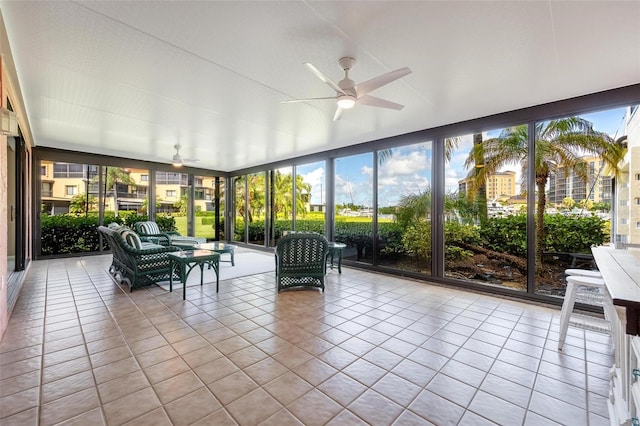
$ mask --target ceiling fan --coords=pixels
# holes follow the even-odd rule
[[[405,106],[400,104],[383,99],[368,95],[368,93],[407,75],[412,72],[408,67],[404,67],[379,76],[359,84],[350,79],[348,75],[349,71],[355,66],[356,60],[350,57],[343,57],[338,61],[345,73],[345,77],[340,81],[337,84],[310,63],[305,63],[312,73],[337,92],[335,97],[329,97],[286,100],[280,103],[284,103],[303,102],[321,100],[333,100],[337,101],[337,109],[334,116],[334,121],[339,120],[344,110],[352,108],[356,103],[360,104],[391,109],[400,110]]]
[[[183,146],[179,143],[176,143],[174,146],[175,150],[176,148],[176,152],[173,156],[172,161],[173,166],[178,168],[183,166],[184,162],[196,162],[199,160],[195,159],[183,159],[181,153],[180,155],[180,150]]]

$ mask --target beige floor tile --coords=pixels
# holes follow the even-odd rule
[[[319,391],[314,389],[297,399],[286,407],[286,408],[306,425],[322,425],[327,422],[343,409],[341,406]]]
[[[45,404],[60,398],[86,389],[95,387],[94,379],[91,371],[87,370],[73,375],[65,377],[55,381],[42,385],[41,393],[42,403]]]
[[[287,405],[302,395],[313,389],[313,386],[292,372],[288,372],[263,386],[264,388],[268,392],[283,405]]]
[[[41,357],[38,356],[6,364],[0,369],[0,381],[8,378],[13,377],[36,370],[40,370],[42,361]]]
[[[104,338],[97,339],[87,343],[87,349],[89,354],[93,354],[120,346],[126,345],[124,338],[120,335],[115,335]]]
[[[95,353],[90,355],[91,365],[95,368],[128,358],[132,356],[130,349],[126,346],[119,346],[101,352]]]
[[[243,369],[243,371],[259,384],[263,385],[284,374],[289,370],[279,362],[272,358],[267,358],[257,363],[249,366]]]
[[[0,419],[11,416],[15,414],[33,407],[37,407],[39,404],[39,396],[40,391],[39,386],[12,394],[7,396],[0,398]]]
[[[0,398],[14,393],[23,391],[40,385],[41,376],[40,370],[35,370],[29,372],[11,377],[0,381]]]
[[[245,368],[258,362],[268,357],[266,353],[257,348],[253,346],[249,346],[227,355],[227,358],[240,368]]]
[[[209,388],[219,401],[226,405],[235,400],[249,393],[258,387],[258,386],[252,379],[242,372],[238,371],[208,385]]]
[[[205,346],[190,352],[182,356],[182,359],[192,368],[194,368],[207,363],[215,360],[221,357],[223,355],[207,342]]]
[[[43,405],[41,409],[40,418],[41,425],[52,425],[77,416],[93,409],[99,406],[100,402],[95,388],[93,387],[71,394]]]
[[[228,405],[227,409],[238,423],[244,425],[251,425],[258,424],[280,410],[282,407],[275,399],[262,389],[259,388],[248,394],[236,400]]]
[[[125,375],[140,369],[139,365],[133,357],[130,357],[93,369],[94,376],[98,384],[106,382]]]
[[[220,358],[216,360],[202,365],[194,369],[195,372],[202,381],[207,385],[239,371],[238,367],[226,358]]]
[[[130,345],[131,350],[136,356],[143,353],[163,346],[167,346],[168,344],[167,340],[163,336],[158,334],[151,337],[133,342]]]
[[[151,384],[159,383],[170,378],[189,370],[189,366],[181,357],[177,357],[158,363],[144,369],[144,371]]]
[[[125,423],[126,426],[174,426],[163,408],[158,408],[150,412]]]
[[[1,366],[15,362],[25,360],[33,357],[42,355],[42,345],[36,345],[28,347],[8,352],[4,352],[0,353],[0,366]]]
[[[108,425],[120,425],[124,423],[137,418],[162,406],[154,391],[150,387],[105,404],[103,408]]]
[[[218,410],[202,419],[194,423],[193,422],[193,426],[208,426],[212,425],[219,426],[237,426],[238,424],[228,413],[225,409],[219,409]]]
[[[145,352],[136,356],[136,358],[141,366],[145,368],[150,366],[173,358],[178,356],[178,354],[171,346],[167,344],[158,348]]]
[[[44,368],[42,376],[42,382],[47,383],[58,380],[62,378],[76,374],[80,372],[90,370],[91,367],[88,356],[84,356],[72,360],[52,365]]]
[[[305,426],[286,409],[281,409],[273,415],[261,423],[260,422],[260,426]]]
[[[201,388],[181,397],[165,405],[168,414],[174,425],[189,425],[207,416],[222,407],[220,403],[205,386]]]
[[[367,389],[366,386],[343,373],[339,372],[317,387],[317,388],[343,406],[346,407]]]
[[[187,371],[164,381],[153,385],[153,386],[161,402],[165,404],[189,393],[199,388],[204,386],[204,384],[198,377],[198,376],[191,371]]]
[[[134,372],[126,375],[98,385],[98,390],[102,403],[105,404],[150,386],[151,385],[142,371],[134,371]]]
[[[69,419],[57,424],[56,426],[76,426],[99,425],[105,425],[106,423],[102,413],[101,409],[98,407],[77,416]]]
[[[330,377],[337,373],[338,370],[334,368],[322,361],[315,358],[313,358],[308,361],[296,367],[293,371],[308,382],[315,386],[316,386],[323,382]]]
[[[17,413],[8,417],[2,418],[1,422],[3,426],[36,426],[39,424],[38,411],[39,411],[37,407],[33,407],[33,408],[23,411]]]

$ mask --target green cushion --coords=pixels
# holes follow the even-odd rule
[[[159,234],[160,230],[156,222],[151,221],[148,221],[144,222],[140,222],[138,226],[142,234]]]
[[[141,241],[138,235],[133,231],[129,229],[125,229],[121,234],[124,240],[131,246],[137,249],[141,249],[142,245]]]

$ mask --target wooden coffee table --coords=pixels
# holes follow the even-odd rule
[[[219,264],[220,254],[207,250],[186,250],[167,253],[172,262],[172,271],[175,264],[179,267],[180,279],[183,284],[183,300],[186,299],[187,278],[192,269],[196,266],[200,266],[201,274],[201,287],[203,284],[203,276],[204,266],[208,265],[214,269],[216,276],[216,293],[219,289]],[[172,292],[173,282],[173,274],[170,274],[170,292]]]
[[[220,242],[212,242],[208,243],[204,243],[198,244],[194,246],[195,249],[199,249],[212,251],[221,254],[226,254],[226,253],[230,254],[230,260],[221,260],[219,261],[230,262],[234,267],[235,265],[234,258],[234,254],[235,246],[228,244]]]

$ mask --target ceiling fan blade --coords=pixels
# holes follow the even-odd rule
[[[404,108],[404,105],[403,105],[383,99],[375,97],[369,95],[365,95],[357,98],[357,103],[360,104],[372,106],[385,108],[389,109],[400,110]]]
[[[338,107],[336,110],[333,120],[334,122],[340,120],[340,119],[342,115],[343,109]]]
[[[356,85],[356,91],[359,97],[390,83],[411,73],[412,71],[407,67],[405,67],[379,76],[364,82]]]
[[[303,102],[321,100],[336,100],[336,99],[335,95],[334,97],[330,97],[312,98],[301,99],[285,100],[284,100],[279,103],[290,103]]]
[[[305,64],[311,71],[317,77],[337,92],[340,93],[347,95],[346,94],[338,85],[323,73],[314,66],[313,64],[309,63],[305,63]]]

